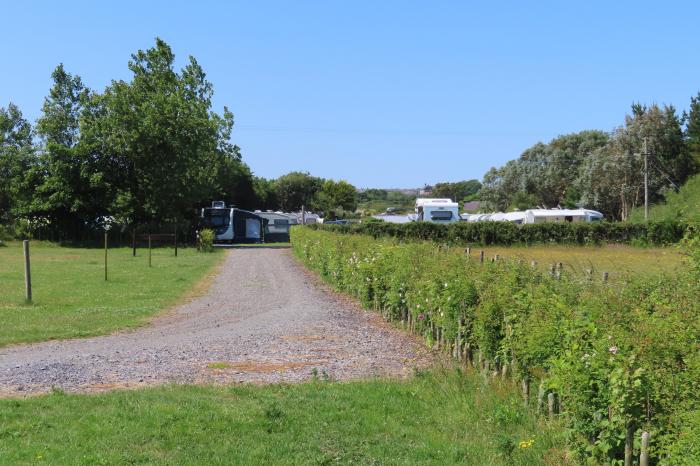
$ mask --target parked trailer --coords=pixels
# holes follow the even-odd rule
[[[570,222],[574,223],[600,221],[605,217],[599,212],[587,209],[529,209],[524,211],[518,211],[505,213],[501,212],[496,212],[488,214],[462,214],[460,220],[470,222],[499,221],[504,221],[519,224],[532,224],[558,222]]]
[[[435,223],[452,223],[460,220],[458,203],[454,202],[450,199],[417,198],[415,206],[416,220],[421,221]]]
[[[267,220],[252,212],[232,207],[226,207],[222,201],[214,201],[211,208],[203,208],[201,214],[201,221],[202,227],[212,229],[215,233],[215,242],[220,243],[252,243],[264,241],[264,230],[267,224]]]

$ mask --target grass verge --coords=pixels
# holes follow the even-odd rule
[[[148,251],[139,250],[137,257],[133,257],[129,248],[110,249],[108,255],[109,281],[104,281],[104,250],[95,248],[67,248],[48,243],[33,242],[31,246],[31,264],[33,288],[33,303],[24,303],[24,270],[21,243],[13,242],[0,249],[0,322],[0,347],[17,343],[91,336],[105,334],[120,329],[141,325],[157,312],[174,304],[194,288],[201,289],[205,284],[199,283],[224,257],[223,253],[201,254],[190,248],[179,249],[177,259],[170,248],[157,248],[152,251],[152,267],[148,268]]]
[[[478,374],[441,371],[416,375],[408,380],[376,380],[341,383],[318,381],[294,385],[218,387],[204,386],[170,386],[134,391],[118,391],[96,395],[67,395],[59,392],[37,398],[0,400],[0,458],[10,464],[217,464],[264,465],[335,464],[512,465],[565,464],[564,438],[557,426],[537,419],[527,411],[511,386],[495,382],[485,385]]]
[[[684,259],[677,247],[655,247],[641,248],[623,245],[581,246],[553,245],[537,245],[533,246],[522,246],[500,247],[495,246],[477,247],[472,248],[472,256],[477,257],[482,249],[485,253],[485,258],[489,260],[498,254],[501,259],[512,260],[537,261],[538,267],[544,270],[548,270],[551,264],[562,263],[565,271],[577,275],[585,275],[589,269],[593,271],[599,279],[603,271],[611,272],[611,279],[615,280],[621,277],[631,277],[641,275],[670,274],[680,269],[684,263]],[[453,248],[461,252],[466,248]]]

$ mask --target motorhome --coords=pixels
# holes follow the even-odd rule
[[[202,227],[212,229],[215,233],[215,242],[220,243],[232,243],[259,242],[264,241],[264,230],[268,221],[252,212],[232,207],[226,207],[224,201],[214,201],[211,208],[204,208],[201,212],[201,221]]]
[[[416,220],[419,221],[438,223],[449,223],[456,222],[460,220],[458,203],[454,202],[450,199],[417,198],[415,206]]]

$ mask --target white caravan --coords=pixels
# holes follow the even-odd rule
[[[415,220],[436,223],[450,223],[460,221],[459,210],[459,204],[449,199],[416,198],[415,212],[417,216]]]
[[[564,222],[570,222],[574,223],[599,221],[603,220],[603,214],[594,210],[582,209],[529,209],[525,211],[525,223],[529,224],[548,223],[555,222],[559,223]]]

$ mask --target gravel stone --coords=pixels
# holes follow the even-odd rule
[[[318,375],[335,380],[343,380],[381,376],[403,377],[432,364],[434,357],[418,340],[384,322],[380,316],[360,309],[355,302],[332,292],[298,264],[286,249],[242,248],[229,250],[222,268],[206,294],[179,306],[144,327],[100,337],[12,346],[0,349],[0,395],[13,396],[48,392],[53,388],[71,392],[85,392],[170,383],[263,383],[296,382],[310,379],[315,368]]]

